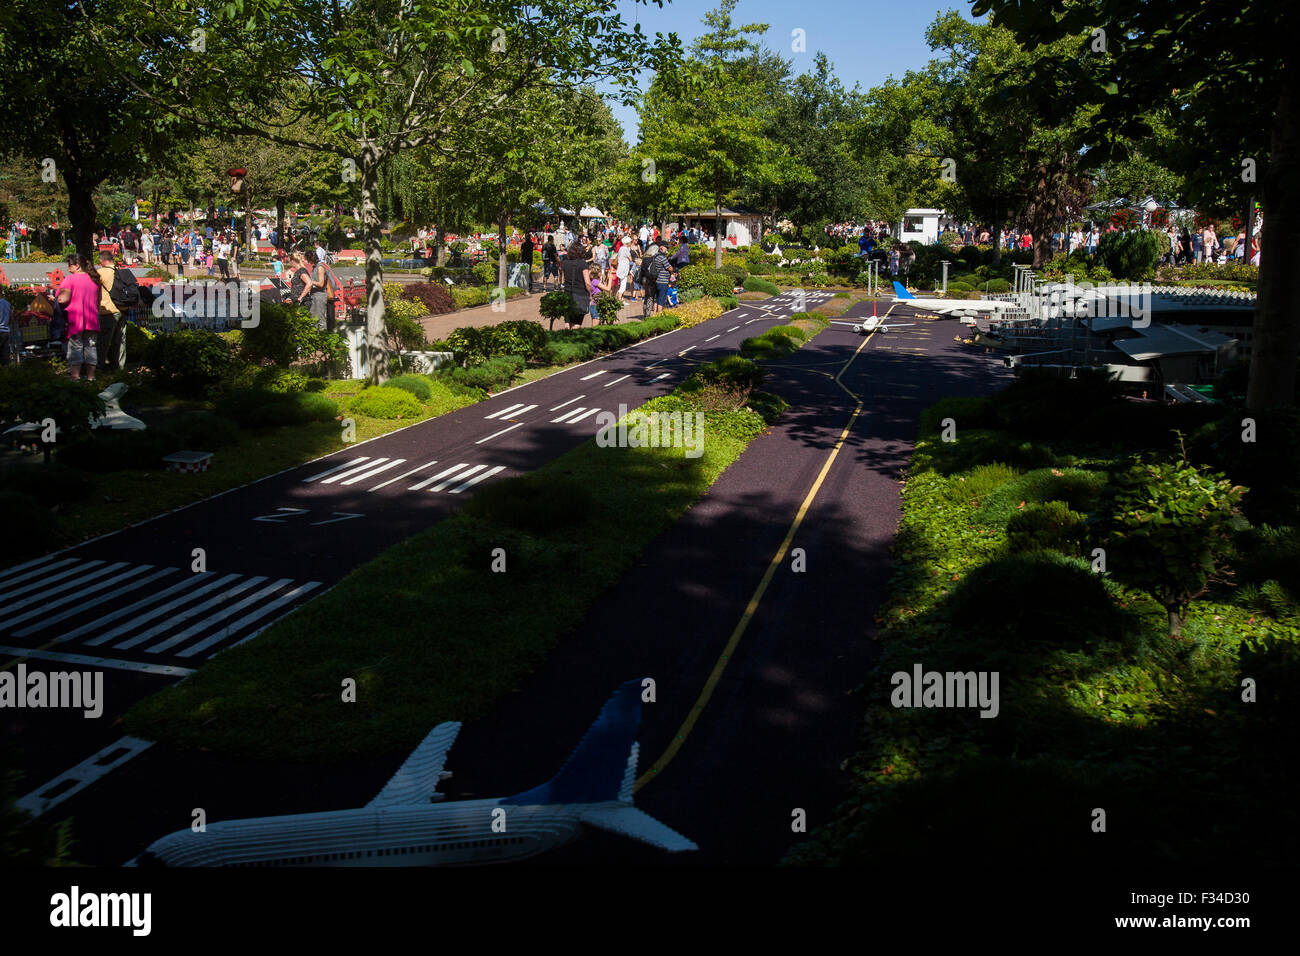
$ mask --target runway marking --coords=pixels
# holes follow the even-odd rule
[[[468,467],[468,463],[459,463],[431,477],[424,480],[409,488],[410,491],[418,491],[423,489],[427,486],[443,478],[453,474],[463,468]]]
[[[368,470],[374,466],[390,460],[386,457],[371,459],[365,464],[361,465],[354,469],[348,469],[324,479],[320,484],[331,484],[350,477]]]
[[[782,565],[791,544],[863,408],[863,400],[842,383],[841,378],[877,332],[873,332],[862,340],[858,347],[834,378],[835,383],[856,400],[855,408],[803,502],[753,594],[690,712],[665,751],[655,763],[637,779],[633,790],[639,790],[665,769],[685,742],[710,699],[778,568]]]
[[[444,489],[453,483],[485,469],[487,465],[479,464],[460,472],[454,476],[442,481],[430,488],[430,492],[438,492]]]
[[[742,324],[746,325],[750,324],[756,321],[759,321],[759,318],[755,318],[749,320]]]
[[[192,599],[238,579],[240,575],[231,573],[216,579],[215,573],[206,573],[201,576],[208,579],[206,583],[184,595],[148,612],[126,624],[113,629],[86,642],[87,646],[97,646],[117,637],[122,636],[136,627],[160,616]]]
[[[569,420],[566,424],[574,424],[590,416],[598,413],[599,409],[593,408]]]
[[[146,649],[147,653],[159,653],[233,615],[244,608],[269,595],[285,585],[292,583],[292,579],[282,578],[238,602],[206,618],[175,635]],[[218,603],[220,599],[207,602],[195,611],[200,611]],[[255,584],[267,580],[267,576],[262,576],[249,583]],[[217,634],[213,640],[229,635],[227,630],[226,635]],[[234,591],[229,595],[234,597]]]
[[[247,589],[267,580],[266,576],[253,576],[238,583],[203,602],[171,616],[161,624],[152,627],[136,635],[114,645],[114,649],[119,650],[129,649],[169,629],[173,624],[182,622],[240,594]],[[127,631],[136,625],[134,623],[124,627]]]
[[[356,458],[351,461],[326,470],[303,480],[304,483],[312,482],[325,477],[355,466],[368,460],[368,457],[364,457]]]
[[[493,419],[513,413],[515,409],[520,409],[524,407],[524,403],[516,403],[503,408],[493,413],[484,416],[484,419]]]
[[[550,423],[562,423],[569,419],[573,416],[586,411],[586,407],[573,408],[554,419],[552,419]]]
[[[733,332],[742,327],[738,325],[727,330],[727,333]]]
[[[464,482],[460,485],[450,490],[448,494],[457,494],[485,479],[503,470],[505,466],[496,466]]]
[[[436,463],[436,459],[395,477],[387,480],[368,490],[372,493],[388,485],[404,479]]]
[[[604,384],[602,387],[610,387],[626,379],[631,377],[629,373],[619,378]]]
[[[192,657],[218,641],[242,629],[248,624],[268,614],[289,602],[321,586],[321,582],[309,581],[291,590],[275,600],[259,607],[227,627],[179,653],[178,657]]]
[[[36,816],[40,815],[79,792],[153,745],[153,741],[127,736],[119,739],[20,799],[14,805]],[[61,789],[63,784],[73,783]]]
[[[697,347],[693,345],[685,349],[678,353],[679,358],[682,354],[683,355]]]
[[[644,367],[646,371],[654,368],[663,363],[670,360],[670,357],[666,357],[656,362]]]
[[[75,563],[76,559],[71,558],[51,563],[50,564],[48,556],[18,566],[7,571],[4,575],[0,576],[0,587],[8,587],[25,580],[47,573],[53,569]],[[33,567],[36,569],[23,574],[17,573]]]
[[[475,444],[482,444],[521,426],[526,423],[519,422],[475,442]]]
[[[342,482],[343,485],[349,486],[382,473],[400,465],[406,462],[406,459],[398,458],[392,460],[387,463],[358,473]]]
[[[6,599],[18,596],[44,588],[49,588],[52,584],[105,563],[101,560],[96,560],[81,562],[71,559],[72,566],[65,568],[57,574],[28,584],[23,587],[10,591],[5,594]]]
[[[42,625],[46,626],[54,620],[62,620],[79,613],[87,607],[94,606],[119,594],[133,589],[150,580],[157,578],[159,574],[131,584],[122,584],[128,579],[153,568],[153,565],[140,565],[115,578],[110,578],[92,587],[76,590],[60,599],[43,604],[23,614],[0,621],[0,627],[7,627],[21,623],[34,617],[42,616]],[[81,600],[85,596],[115,585],[120,585],[116,590],[91,601]],[[46,616],[48,612],[76,601],[74,608],[52,618]]]
[[[120,562],[101,567],[90,573],[82,575],[73,585],[65,584],[57,588],[48,586],[50,582],[38,582],[13,594],[20,594],[26,591],[36,592],[21,600],[6,604],[0,613],[16,611],[35,603],[48,600],[51,595],[59,593],[70,586],[81,589],[84,584],[127,566],[127,562]],[[102,582],[86,590],[95,591],[111,583],[111,578],[106,582]],[[76,574],[76,568],[59,576],[66,577]],[[0,622],[0,626],[16,621],[7,619]],[[102,561],[87,562],[87,565],[102,564]],[[31,616],[26,614],[22,619]],[[66,602],[60,600],[59,605]]]
[[[575,398],[566,401],[548,410],[554,412],[585,397],[585,395],[580,395]]]
[[[672,373],[663,373],[660,375],[655,377],[652,382],[661,380],[661,379],[669,377]]]
[[[79,602],[76,606],[57,615],[41,617],[39,623],[14,632],[14,636],[21,637],[43,630],[50,626],[121,595],[137,589],[176,572],[176,568],[164,568],[144,578],[90,601]]]
[[[154,664],[94,656],[51,651],[38,648],[34,649],[0,646],[0,654],[12,655],[20,660],[31,659],[38,659],[96,667],[125,670],[167,676],[189,676],[195,670],[171,665]],[[15,661],[5,667],[12,666]]]
[[[721,337],[721,334],[717,334],[705,340],[706,344],[716,339]]]
[[[595,372],[581,378],[584,381],[592,379],[602,374],[606,374],[606,370],[602,370]]]

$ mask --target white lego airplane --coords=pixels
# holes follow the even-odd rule
[[[864,318],[861,322],[852,322],[832,320],[831,324],[850,326],[855,333],[862,334],[869,334],[875,332],[887,333],[892,328],[898,328],[912,326],[917,323],[887,323],[884,317],[873,316]]]
[[[972,317],[979,314],[997,314],[1004,311],[1008,311],[1016,307],[1015,303],[1000,301],[978,300],[955,300],[936,298],[917,298],[898,281],[893,281],[896,297],[896,302],[929,312],[959,317],[967,316]]]
[[[447,755],[461,725],[453,721],[437,725],[378,794],[365,808],[208,823],[205,832],[181,830],[159,839],[127,866],[420,866],[495,863],[530,857],[571,841],[584,825],[617,833],[672,852],[698,849],[696,844],[632,805],[638,750],[635,738],[640,718],[641,682],[635,679],[619,686],[557,775],[537,788],[505,798],[469,800],[435,805]]]

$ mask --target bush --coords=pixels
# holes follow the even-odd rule
[[[1053,501],[1062,502],[1075,511],[1086,512],[1091,511],[1107,482],[1107,476],[1104,472],[1075,468],[1056,468],[1044,467],[1029,471],[995,490],[981,505],[977,518],[980,523],[1001,528],[1021,509],[1021,505],[1043,504]]]
[[[0,473],[0,492],[29,495],[46,508],[65,503],[74,503],[83,499],[92,489],[91,481],[82,472],[59,461],[37,466],[12,466]],[[5,533],[9,533],[7,519]]]
[[[727,275],[731,282],[732,287],[740,287],[749,274],[748,270],[742,265],[737,262],[731,262],[729,263],[724,261],[722,267],[715,271]]]
[[[520,355],[495,356],[476,366],[465,368],[454,367],[447,369],[440,369],[436,374],[439,380],[445,380],[463,386],[488,391],[509,385],[513,378],[522,371],[525,361]]]
[[[1043,504],[1032,504],[1014,514],[1007,524],[1008,550],[1012,553],[1024,553],[1040,550],[1054,550],[1069,555],[1079,554],[1085,539],[1085,516],[1060,501],[1050,501]]]
[[[700,384],[708,386],[718,386],[747,393],[759,387],[766,376],[766,371],[752,361],[738,356],[729,356],[701,367],[690,377]],[[682,389],[690,390],[684,382]]]
[[[0,492],[0,514],[5,515],[5,534],[0,537],[0,559],[6,560],[44,553],[51,548],[53,541],[53,520],[49,511],[33,496],[18,492],[5,490]]]
[[[593,506],[592,494],[579,482],[557,475],[528,475],[490,485],[479,490],[464,508],[468,513],[531,533],[543,535],[576,527],[587,521],[591,515]]]
[[[990,293],[1008,293],[1011,289],[1011,285],[1008,280],[1001,278],[995,278],[987,281],[986,287],[986,291]]]
[[[1039,551],[1027,554],[1014,555],[979,566],[957,584],[941,605],[954,628],[1005,646],[1012,651],[1019,645],[1037,642],[1079,647],[1098,640],[1112,640],[1122,638],[1124,618],[1115,606],[1101,576],[1092,572],[1086,562],[1051,551]]]
[[[409,300],[398,300],[386,304],[384,320],[390,347],[406,351],[419,351],[425,349],[427,342],[424,328],[419,319],[426,314],[423,304]]]
[[[456,307],[451,294],[446,285],[440,282],[414,282],[402,285],[401,300],[419,302],[424,309],[426,315],[441,315],[453,312]]]
[[[398,387],[379,386],[365,389],[350,402],[350,410],[354,413],[380,419],[395,419],[420,417],[423,413],[423,407],[411,391]]]
[[[549,320],[549,328],[553,330],[556,319],[565,320],[574,310],[574,304],[572,298],[566,293],[559,290],[544,294],[539,302],[539,310],[541,315]]]
[[[451,295],[457,307],[461,309],[479,306],[487,304],[489,300],[489,292],[485,286],[466,286],[464,287],[456,287],[451,290]]]
[[[1218,475],[1182,462],[1135,465],[1115,478],[1105,523],[1113,553],[1111,564],[1117,573],[1150,592],[1168,611],[1170,635],[1180,635],[1189,602],[1203,592],[1221,557],[1230,550],[1230,532],[1243,531],[1247,525],[1237,510],[1245,490]]]
[[[751,276],[743,280],[743,287],[745,291],[758,292],[762,292],[772,295],[778,295],[780,291],[779,287],[773,283],[769,281]]]
[[[723,312],[722,306],[715,298],[706,297],[689,303],[681,304],[668,310],[665,314],[671,314],[677,318],[683,327],[688,327],[719,317]]]
[[[596,297],[595,302],[600,323],[605,324],[612,324],[617,321],[619,315],[622,310],[623,301],[616,291],[603,291]]]
[[[427,402],[432,396],[432,386],[430,380],[424,376],[407,374],[394,377],[385,382],[386,387],[401,389],[410,393],[421,402]]]
[[[719,303],[725,312],[739,307],[739,300],[733,295],[717,296],[714,297]]]
[[[277,366],[286,367],[300,360],[319,360],[335,363],[345,361],[347,354],[347,345],[341,334],[327,332],[318,328],[315,320],[306,309],[264,301],[260,307],[260,320],[257,326],[243,330],[240,346],[240,357],[256,365],[268,361]]]
[[[498,270],[496,266],[486,262],[474,264],[470,271],[476,282],[482,286],[487,286],[495,284],[498,274]]]
[[[230,370],[232,365],[232,351],[230,345],[215,333],[204,330],[183,330],[156,336],[148,341],[143,358],[150,371],[151,379],[158,387],[184,397],[205,398]]]
[[[234,421],[209,411],[197,409],[182,412],[167,420],[158,430],[169,434],[177,447],[172,450],[189,449],[215,450],[237,443],[241,436],[240,428]]]
[[[252,380],[252,387],[270,392],[281,393],[301,392],[307,390],[308,377],[298,371],[274,366],[259,370]]]
[[[1159,245],[1154,232],[1147,230],[1129,230],[1103,233],[1097,246],[1097,259],[1113,275],[1124,279],[1135,280],[1149,279],[1153,276],[1159,252]]]
[[[329,421],[337,418],[339,413],[337,403],[317,393],[275,393],[254,389],[234,389],[222,396],[215,405],[217,413],[246,427],[263,427],[304,424],[315,421]]]
[[[145,354],[149,343],[155,336],[151,331],[130,321],[125,327],[124,333],[126,353],[129,361],[139,364]]]

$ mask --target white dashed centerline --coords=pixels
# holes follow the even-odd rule
[[[553,412],[582,399],[586,395],[580,395],[572,399],[566,401],[548,410]]]
[[[721,334],[717,334],[705,340],[706,344],[717,339],[721,337]]]
[[[606,370],[602,370],[595,372],[581,378],[584,381],[592,379],[602,374],[606,374]]]
[[[678,353],[679,356],[683,355],[697,347],[693,345],[685,349]]]
[[[727,330],[727,334],[728,333],[732,332],[742,327],[738,325]]]
[[[628,375],[624,375],[619,378],[609,382],[602,387],[610,387],[630,377],[631,377],[629,373]]]
[[[661,380],[661,379],[669,377],[672,374],[667,372],[659,375],[652,379],[652,382]]]

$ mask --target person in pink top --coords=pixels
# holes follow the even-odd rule
[[[83,255],[68,255],[67,263],[69,273],[59,287],[58,300],[66,309],[68,320],[67,358],[70,377],[74,380],[86,379],[94,382],[97,362],[97,342],[99,330],[99,308],[102,290],[97,274]]]

